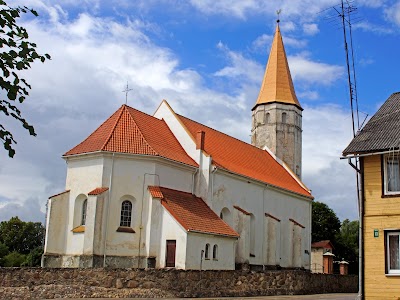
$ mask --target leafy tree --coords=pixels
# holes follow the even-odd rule
[[[36,11],[25,6],[15,8],[8,6],[5,1],[0,0],[0,73],[0,87],[2,91],[0,95],[0,111],[6,115],[18,120],[26,130],[28,130],[30,135],[36,136],[34,127],[27,122],[22,115],[17,105],[23,103],[26,98],[29,94],[31,87],[25,79],[19,77],[22,70],[29,69],[34,61],[38,60],[43,62],[51,57],[47,54],[39,55],[36,50],[36,44],[29,41],[29,36],[27,30],[16,23],[22,14],[30,13],[37,17],[38,15]],[[15,153],[13,146],[16,142],[11,132],[6,129],[4,125],[0,124],[0,139],[2,140],[4,147],[8,152],[9,157],[13,157]]]
[[[41,264],[41,258],[43,253],[43,249],[42,247],[38,247],[34,249],[27,255],[25,260],[21,266],[34,267],[40,266]]]
[[[315,242],[323,240],[330,240],[334,245],[335,243],[337,234],[339,233],[341,225],[340,221],[333,210],[326,204],[321,202],[316,201],[312,203],[312,242]]]
[[[4,244],[0,242],[0,259],[7,255],[9,252],[9,251],[8,247]]]
[[[19,253],[14,251],[10,253],[3,258],[2,259],[2,266],[7,267],[19,267],[22,265],[26,258],[26,255]]]
[[[342,223],[340,230],[336,238],[337,242],[337,255],[339,259],[343,259],[350,261],[358,261],[358,255],[359,249],[358,245],[359,241],[359,220],[352,221],[345,219]]]
[[[0,224],[0,242],[6,245],[10,251],[14,251],[18,252],[22,254],[29,254],[31,250],[42,246],[44,238],[45,230],[43,226],[40,222],[25,222],[21,221],[18,217],[13,217],[8,221],[2,221]]]

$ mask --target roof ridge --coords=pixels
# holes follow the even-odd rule
[[[100,148],[101,151],[103,151],[105,147],[111,138],[112,134],[113,134],[116,127],[125,109],[126,105],[123,104],[121,108],[121,111],[112,128],[108,136],[103,144]]]
[[[236,140],[244,144],[252,147],[257,150],[261,151],[264,153],[268,153],[269,156],[270,154],[268,151],[261,149],[251,144],[239,139],[235,137],[218,130],[215,129],[211,127],[199,122],[184,116],[177,114],[179,116],[187,119],[191,121],[201,125],[217,132],[231,138]],[[206,137],[207,139],[207,136]]]
[[[142,137],[143,137],[144,141],[151,150],[157,155],[161,157],[162,157],[159,152],[156,151],[150,144],[147,140],[145,136],[140,128],[138,124],[135,120],[128,108],[127,107],[127,111],[132,120],[136,126]],[[149,116],[158,120],[158,119],[150,115],[147,116]],[[130,107],[128,107],[131,109],[134,109]]]

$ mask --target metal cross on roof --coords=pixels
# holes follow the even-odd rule
[[[125,90],[121,91],[126,93],[126,103],[124,104],[127,104],[128,94],[128,93],[134,89],[131,89],[133,88],[129,89],[128,82],[127,83]]]

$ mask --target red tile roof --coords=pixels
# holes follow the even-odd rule
[[[88,193],[88,195],[99,195],[108,190],[110,188],[106,187],[100,187],[96,188]]]
[[[123,105],[85,140],[64,154],[64,156],[102,151],[158,156],[163,157],[189,165],[193,166],[197,166],[196,162],[188,156],[174,136],[165,122],[130,107]]]
[[[149,186],[148,188],[152,196],[156,198],[161,198],[161,203],[170,213],[176,220],[182,226],[189,232],[197,232],[209,234],[221,235],[235,237],[239,237],[238,233],[235,231],[226,223],[200,198],[190,193],[175,190],[162,187]]]
[[[332,248],[330,249],[334,248],[331,242],[329,241],[331,240],[325,240],[321,241],[312,243],[311,247],[314,248]]]
[[[148,186],[148,189],[150,193],[153,198],[157,198],[162,199],[164,197],[159,186]]]
[[[196,122],[180,115],[177,115],[193,137],[199,131],[205,131],[204,149],[212,158],[215,165],[226,170],[258,180],[299,194],[312,198],[310,192],[306,190],[290,175],[288,171],[271,156],[267,151],[263,150],[199,123]]]

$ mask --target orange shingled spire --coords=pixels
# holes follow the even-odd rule
[[[293,104],[302,109],[300,104],[296,96],[290,72],[278,22],[267,65],[259,95],[253,110],[254,110],[257,105],[275,102]]]

